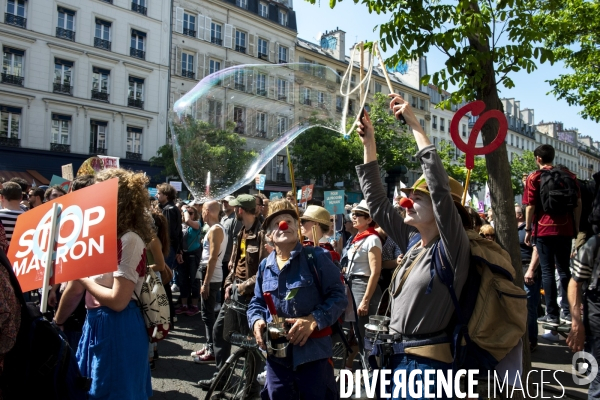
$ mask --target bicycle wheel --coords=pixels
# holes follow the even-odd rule
[[[251,388],[254,377],[254,359],[255,355],[250,351],[241,347],[233,354],[228,359],[218,374],[207,393],[205,398],[209,400],[223,399],[236,400],[244,400],[249,392]]]

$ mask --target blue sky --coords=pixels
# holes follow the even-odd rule
[[[550,90],[550,85],[544,81],[554,78],[565,72],[564,66],[558,64],[550,65],[544,64],[531,74],[524,72],[510,74],[516,86],[512,89],[501,88],[500,97],[514,98],[521,101],[521,108],[533,108],[535,113],[535,122],[546,121],[559,121],[564,123],[565,128],[578,128],[580,132],[591,136],[596,140],[600,140],[600,124],[584,119],[579,115],[580,107],[569,106],[566,102],[557,100],[554,96],[545,94]],[[389,19],[384,15],[369,14],[366,7],[348,0],[337,4],[334,10],[330,9],[328,0],[323,0],[320,5],[313,5],[305,1],[295,0],[293,5],[296,15],[299,37],[317,43],[316,37],[318,33],[338,27],[346,32],[346,47],[348,48],[359,40],[378,40],[378,33],[372,31],[375,26]],[[436,51],[428,55],[428,72],[431,73],[444,68],[444,57]]]

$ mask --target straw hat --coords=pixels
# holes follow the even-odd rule
[[[408,195],[414,190],[422,192],[428,195],[430,195],[425,177],[425,175],[421,175],[421,177],[415,181],[412,187],[408,188],[401,188],[400,190]],[[455,202],[461,203],[464,190],[463,186],[457,181],[453,178],[449,176],[449,184],[452,197]]]
[[[363,199],[359,204],[354,207],[353,207],[351,211],[353,212],[357,211],[368,214],[370,217],[370,212],[368,208],[367,203],[365,199]]]
[[[301,220],[306,220],[311,221],[329,226],[331,226],[330,213],[324,208],[319,206],[313,205],[309,205],[306,210],[301,217]]]

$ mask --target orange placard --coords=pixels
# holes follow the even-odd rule
[[[114,178],[71,193],[44,204],[22,214],[18,218],[9,249],[8,256],[14,271],[24,292],[42,287],[51,225],[52,203],[59,203],[59,213],[55,225],[58,229],[54,246],[54,273],[50,279],[50,285],[117,270],[117,207],[118,179]]]

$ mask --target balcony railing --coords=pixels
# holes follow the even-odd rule
[[[94,47],[107,50],[110,51],[111,49],[111,41],[110,41],[95,37],[94,40]]]
[[[336,106],[336,112],[340,113],[344,110],[343,109],[341,106]]]
[[[195,37],[196,37],[196,30],[189,29],[187,28],[183,28],[183,34],[188,36]]]
[[[437,124],[433,123],[432,126],[433,129],[437,129]]]
[[[106,155],[106,149],[104,148],[98,147],[91,144],[89,148],[89,154],[92,155],[96,154],[99,155]]]
[[[185,77],[189,78],[194,79],[195,75],[195,73],[191,71],[186,70],[182,70],[182,76]]]
[[[287,100],[287,96],[283,94],[279,94],[278,96],[278,100],[285,101]]]
[[[108,102],[109,100],[109,94],[107,91],[99,90],[95,90],[95,89],[91,91],[91,98],[94,100],[102,101],[104,102]]]
[[[259,58],[264,60],[268,60],[268,55],[264,53],[259,52],[258,55]]]
[[[285,173],[277,173],[276,176],[277,181],[281,182],[285,182],[286,180]]]
[[[267,96],[267,90],[263,89],[257,89],[257,95],[263,96]]]
[[[59,27],[56,27],[56,37],[72,41],[75,41],[75,31],[70,30]]]
[[[444,126],[440,126],[440,131],[444,132],[445,131],[445,127]]]
[[[245,86],[244,84],[236,83],[235,82],[234,87],[236,90],[245,91]]]
[[[216,38],[218,37],[211,36],[211,43],[218,44],[216,45],[222,46],[222,39],[220,38]]]
[[[23,28],[26,28],[26,23],[27,19],[24,17],[8,13],[5,13],[5,23],[11,25]]]
[[[147,15],[147,7],[140,5],[136,3],[132,2],[131,5],[131,10],[135,12],[139,13],[143,15]]]
[[[266,138],[267,134],[268,133],[264,130],[257,130],[256,132],[256,136],[259,137]]]
[[[144,101],[140,99],[137,99],[132,97],[128,97],[128,105],[129,107],[133,107],[143,109],[144,103]]]
[[[137,153],[126,151],[126,159],[133,160],[142,160],[142,155],[141,153]]]
[[[24,78],[25,77],[2,73],[1,75],[1,79],[2,83],[12,84],[14,85],[23,86]]]
[[[56,93],[64,94],[68,95],[72,95],[72,86],[68,83],[53,82],[53,92]]]
[[[18,138],[0,137],[0,146],[13,147],[20,147],[20,139]]]
[[[53,151],[57,152],[70,153],[70,146],[69,144],[51,143],[50,146],[50,150]]]
[[[145,59],[145,51],[136,49],[134,48],[130,48],[130,56],[133,57],[143,59]]]
[[[246,54],[246,47],[237,45],[235,47],[235,51]]]
[[[304,100],[303,98],[302,104],[307,105],[311,106],[310,105],[312,104],[311,99],[305,98]]]
[[[279,64],[283,64],[288,63],[288,60],[283,59],[279,59]]]

